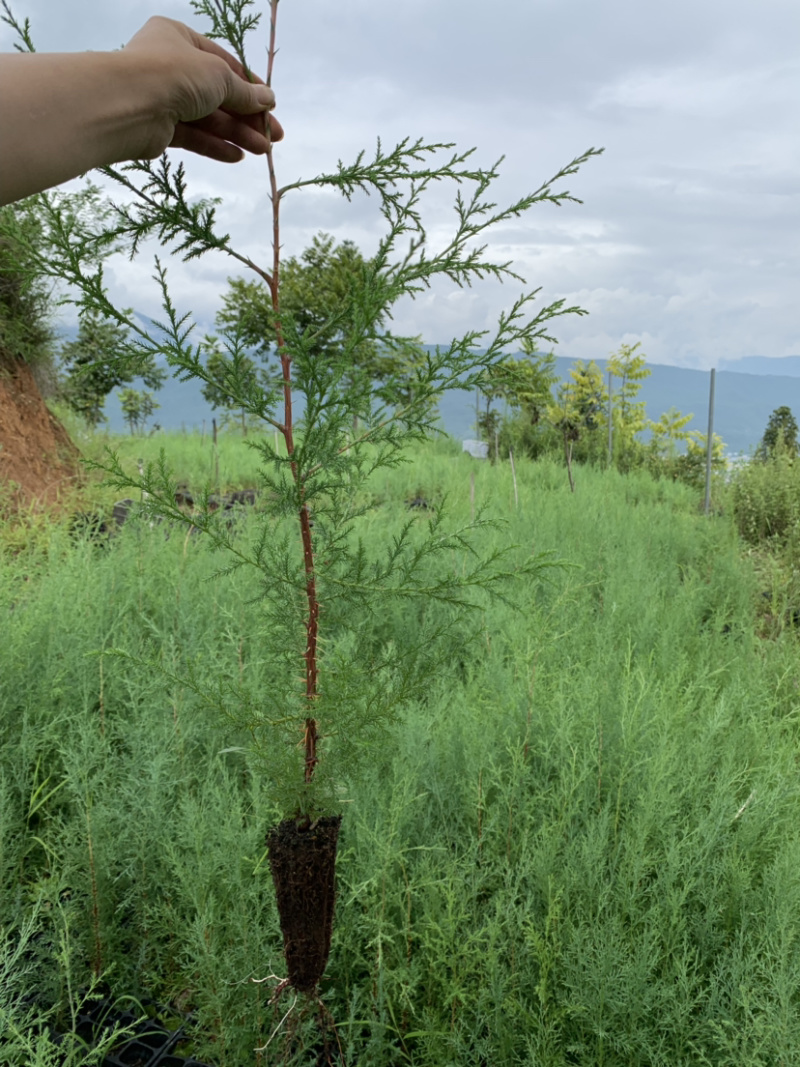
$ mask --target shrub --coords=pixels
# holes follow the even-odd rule
[[[763,462],[751,462],[739,470],[732,483],[732,495],[737,527],[744,540],[754,546],[768,541],[784,547],[797,535],[800,528],[800,467],[787,449],[778,447],[773,458]]]

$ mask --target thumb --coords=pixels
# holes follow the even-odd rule
[[[272,89],[265,85],[251,83],[231,72],[226,96],[220,106],[227,111],[245,115],[254,114],[274,109],[275,103],[275,95]]]

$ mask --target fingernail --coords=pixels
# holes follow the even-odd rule
[[[255,93],[257,101],[261,105],[271,109],[275,106],[275,96],[274,91],[269,87],[260,85],[255,87]]]

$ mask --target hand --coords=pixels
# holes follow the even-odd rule
[[[122,50],[154,63],[161,70],[165,90],[164,109],[153,135],[152,157],[158,156],[166,147],[180,147],[222,162],[237,162],[243,158],[243,149],[254,154],[265,154],[269,143],[281,140],[284,132],[277,120],[267,113],[275,106],[274,93],[258,78],[251,84],[238,60],[219,45],[180,22],[162,17],[152,17]]]

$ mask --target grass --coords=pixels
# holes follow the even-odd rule
[[[644,476],[578,469],[574,496],[560,465],[518,463],[518,509],[508,466],[477,463],[443,442],[371,485],[375,506],[364,537],[382,538],[408,515],[405,501],[420,494],[459,522],[478,506],[508,524],[485,541],[518,542],[520,552],[552,550],[566,565],[512,591],[518,607],[487,605],[480,634],[462,660],[450,663],[405,714],[364,779],[347,784],[338,869],[338,904],[333,949],[322,991],[349,1063],[365,1067],[492,1064],[758,1067],[799,1063],[800,907],[797,754],[800,673],[795,636],[787,629],[764,641],[757,619],[759,588],[728,517],[703,520],[691,491]],[[201,539],[133,526],[105,548],[71,540],[64,528],[0,562],[0,611],[7,621],[0,650],[0,927],[26,978],[0,991],[0,1032],[28,1017],[23,993],[37,993],[68,1029],[71,1001],[95,979],[116,996],[149,996],[196,1012],[192,1052],[221,1066],[315,1062],[320,1038],[315,1018],[294,1011],[265,1053],[258,1053],[292,1001],[271,1008],[268,985],[249,981],[282,970],[282,946],[264,853],[264,834],[276,815],[270,788],[243,737],[204,707],[202,688],[227,675],[267,686],[259,667],[259,607],[243,573],[214,578],[218,563]],[[358,620],[380,643],[409,641],[420,621],[415,609],[392,608],[383,618]],[[167,441],[180,478],[208,477],[208,444],[190,437]],[[160,663],[177,678],[192,664],[199,691],[123,657],[97,654],[110,648]],[[0,1062],[46,1064],[46,1051],[23,1051],[19,1040],[0,1047]],[[234,453],[230,484],[251,485],[250,453]]]

